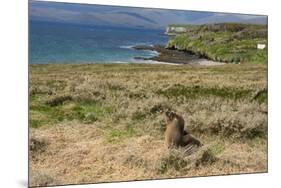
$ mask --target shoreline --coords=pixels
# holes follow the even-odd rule
[[[136,50],[145,50],[154,51],[158,53],[156,56],[149,58],[135,57],[136,60],[152,61],[157,62],[164,64],[183,65],[194,65],[213,66],[222,65],[226,64],[226,63],[210,60],[195,54],[186,52],[187,51],[181,51],[179,50],[166,48],[165,46],[161,45],[145,46],[147,45],[139,45],[131,47]]]
[[[97,62],[93,61],[94,62],[90,62],[70,63],[71,62],[65,63],[51,62],[43,63],[29,63],[30,65],[49,64],[104,64],[152,64],[156,64],[161,65],[159,64],[168,65],[174,65],[181,66],[179,65],[202,66],[217,66],[227,64],[225,63],[211,60],[201,56],[191,53],[193,52],[188,52],[179,50],[166,48],[164,45],[138,45],[134,46],[129,47],[134,50],[138,50],[155,52],[155,56],[149,57],[150,58],[140,57],[136,56],[130,60],[120,61]]]
[[[217,62],[210,60],[204,59],[200,59],[191,61],[188,63],[177,63],[160,61],[147,59],[148,60],[142,59],[144,60],[138,59],[140,60],[126,61],[118,61],[103,63],[92,62],[76,63],[29,63],[29,66],[45,65],[70,65],[68,64],[75,65],[96,65],[101,64],[99,65],[118,64],[143,64],[150,65],[148,64],[155,65],[163,65],[182,66],[188,65],[193,66],[218,66],[226,64],[226,63]]]

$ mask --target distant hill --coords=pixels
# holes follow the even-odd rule
[[[160,9],[142,8],[138,8],[115,6],[90,5],[88,4],[76,4],[66,3],[50,2],[30,1],[30,6],[29,15],[31,20],[36,20],[56,22],[81,24],[105,26],[124,27],[141,28],[164,29],[166,25],[173,24],[202,24],[207,23],[230,22],[252,23],[267,24],[267,17],[265,16],[220,13],[193,11],[171,10]]]

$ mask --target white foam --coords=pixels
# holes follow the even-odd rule
[[[110,61],[107,63],[118,64],[127,64],[132,62],[122,61]],[[106,64],[106,63],[105,62],[105,64]]]
[[[129,49],[133,49],[133,47],[138,46],[143,46],[141,45],[152,47],[153,45],[154,44],[142,43],[137,43],[135,44],[127,45],[123,45],[119,46],[120,48]]]
[[[152,50],[145,50],[148,51],[150,55],[156,56],[160,54],[159,52]]]
[[[123,45],[118,47],[121,47],[119,48],[127,49],[131,49],[136,45]]]
[[[139,63],[150,64],[159,64],[174,65],[181,65],[183,64],[178,64],[174,63],[164,62],[152,60],[134,60],[135,63]]]

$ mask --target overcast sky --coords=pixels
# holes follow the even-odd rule
[[[30,12],[29,10],[30,20],[48,21],[68,23],[75,23],[91,25],[110,26],[141,28],[165,28],[166,25],[171,24],[199,24],[208,23],[231,22],[252,23],[267,24],[267,16],[248,15],[236,14],[218,13],[195,11],[170,10],[160,9],[138,8],[111,6],[92,5],[84,4],[76,4],[52,2],[34,1],[30,1]]]

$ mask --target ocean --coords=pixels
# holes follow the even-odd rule
[[[95,26],[90,26],[61,23],[57,23],[38,21],[30,21],[29,26],[29,63],[32,64],[59,63],[127,63],[125,62],[134,63],[140,61],[133,58],[137,57],[148,58],[157,55],[157,52],[144,50],[142,51],[131,48],[136,45],[147,45],[160,44],[165,45],[169,38],[164,34],[164,30],[135,29],[127,28],[118,28]]]

